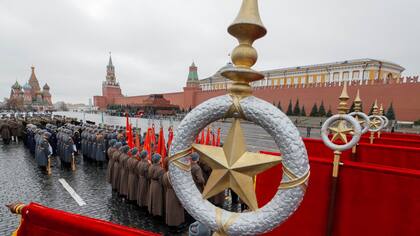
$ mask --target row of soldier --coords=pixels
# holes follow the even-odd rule
[[[115,139],[109,141],[110,146],[107,152],[109,159],[107,170],[107,181],[112,187],[113,191],[117,192],[121,197],[131,202],[148,211],[149,214],[156,217],[162,217],[167,225],[175,229],[182,227],[188,217],[176,195],[172,187],[168,171],[168,158],[162,159],[161,155],[157,153],[152,153],[150,161],[146,150],[141,151],[136,148],[130,149],[131,148]],[[203,163],[199,163],[199,157],[198,153],[192,153],[190,158],[191,166],[191,173],[198,190],[203,191],[206,182],[211,173],[211,169]],[[223,208],[225,197],[224,191],[209,200],[214,204]]]

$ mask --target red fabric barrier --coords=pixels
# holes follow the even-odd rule
[[[416,148],[396,146],[385,145],[375,144],[364,144],[362,143],[358,145],[357,150],[356,161],[361,162],[383,165],[397,167],[420,170],[420,148]]]
[[[381,138],[389,138],[400,139],[415,140],[420,141],[420,135],[416,134],[412,134],[398,133],[385,132],[381,132]],[[363,137],[369,137],[370,135],[369,131],[368,133],[364,134]],[[377,134],[375,134],[375,137],[377,137]]]
[[[128,236],[132,235],[141,236],[156,236],[157,234],[141,230],[126,227],[108,222],[87,217],[49,208],[43,206],[36,203],[31,203],[22,209],[22,219],[21,224],[17,232],[17,236],[32,236],[36,235],[49,236],[77,236],[81,235],[98,236],[102,236],[123,235]]]
[[[387,145],[398,146],[411,147],[420,148],[420,140],[401,139],[397,138],[386,138],[382,137],[380,138],[375,138],[373,142],[373,144],[378,144]],[[370,145],[370,140],[369,138],[364,136],[360,139],[359,143],[369,143]]]
[[[418,214],[420,210],[420,171],[369,164],[346,161],[340,168],[334,227],[334,235],[342,236],[367,235],[402,235],[406,236],[417,235],[420,230],[420,218]],[[332,169],[332,162],[322,158],[316,158],[310,157],[311,174],[306,195],[296,213],[282,225],[266,235],[310,236],[326,235],[326,229],[328,209],[330,194],[330,185]],[[281,166],[277,166],[257,176],[257,197],[260,205],[263,205],[271,199],[278,187],[281,174]]]
[[[420,148],[407,147],[375,144],[361,143],[357,146],[357,150],[355,158],[356,161],[361,162],[377,164],[381,165],[397,167],[420,170]],[[325,145],[320,139],[313,139],[303,138],[309,157],[317,157],[329,160],[333,160],[333,151],[327,147]],[[351,150],[343,151],[341,160],[351,160]]]

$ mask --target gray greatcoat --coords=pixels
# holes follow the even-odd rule
[[[151,182],[150,183],[149,193],[148,204],[148,209],[150,214],[154,216],[162,216],[163,212],[163,192],[162,179],[164,172],[163,168],[161,167],[160,163],[155,163],[149,167],[148,174],[148,176]]]
[[[165,223],[169,226],[178,226],[184,223],[185,219],[184,210],[172,187],[168,172],[166,172],[163,176],[162,180],[165,191]]]
[[[123,153],[119,158],[120,179],[119,190],[120,195],[124,196],[128,196],[128,174],[129,174],[127,162],[128,161],[130,157],[125,153]]]
[[[147,207],[148,205],[148,198],[150,182],[148,176],[148,172],[150,165],[150,163],[146,160],[148,159],[143,159],[137,163],[137,171],[139,180],[138,183],[137,204],[141,207]]]
[[[138,184],[137,165],[139,161],[136,157],[132,157],[127,160],[128,174],[128,200],[132,201],[136,201],[137,200]]]

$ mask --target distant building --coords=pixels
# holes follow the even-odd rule
[[[387,109],[392,102],[397,119],[409,121],[420,119],[420,108],[418,104],[420,97],[420,81],[418,76],[402,77],[403,67],[395,63],[381,60],[369,59],[358,59],[329,63],[276,69],[261,71],[266,77],[262,80],[251,83],[253,95],[285,109],[290,102],[295,104],[297,99],[308,110],[316,104],[320,106],[321,101],[326,109],[331,108],[332,112],[336,112],[338,101],[344,82],[348,83],[348,92],[351,97],[355,96],[357,89],[359,89],[362,97],[364,111],[369,113],[369,108],[376,99]],[[214,97],[226,94],[231,85],[231,81],[220,75],[223,70],[233,67],[232,63],[228,63],[211,76],[201,80],[199,80],[196,63],[191,63],[185,85],[181,91],[162,94],[163,98],[183,109],[193,108],[205,101]],[[103,96],[94,96],[94,105],[103,111],[109,105],[130,105],[141,104],[148,99],[150,95],[123,96],[118,83],[107,76],[107,80],[103,84]]]
[[[250,85],[255,88],[262,87],[273,86],[282,88],[299,87],[310,87],[315,86],[320,87],[334,84],[341,86],[344,81],[350,84],[359,85],[398,83],[402,73],[405,69],[399,65],[391,62],[371,59],[357,59],[338,62],[277,69],[261,71],[265,76],[264,80],[254,82]],[[210,77],[199,81],[200,87],[203,91],[225,89],[229,89],[232,82],[221,75],[221,71],[233,67],[232,63],[228,63]]]
[[[116,79],[115,72],[115,68],[112,62],[112,59],[110,55],[107,69],[106,80],[102,84],[102,96],[94,96],[94,106],[103,111],[113,105],[120,105],[129,106],[136,109],[138,113],[141,113],[147,115],[173,115],[179,110],[179,106],[171,104],[170,100],[163,98],[163,95],[157,94],[148,95],[141,99],[135,99],[137,98],[123,96],[119,84]],[[191,74],[190,86],[193,86],[194,83],[197,88],[199,83],[197,73],[197,67],[195,67],[195,74]],[[127,102],[122,103],[120,102],[124,100]]]
[[[41,91],[41,89],[38,80],[35,74],[35,67],[31,67],[31,75],[27,83],[22,86],[16,81],[11,88],[11,93],[8,101],[9,105],[12,109],[21,110],[47,111],[51,111],[53,109],[52,102],[52,98],[49,85],[46,82]]]

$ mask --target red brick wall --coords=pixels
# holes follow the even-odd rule
[[[401,83],[399,84],[385,84],[348,86],[348,93],[350,97],[348,106],[350,107],[356,94],[357,88],[360,88],[360,94],[363,104],[364,112],[368,113],[373,102],[377,99],[379,104],[382,103],[386,111],[392,101],[397,119],[410,121],[420,119],[420,83]],[[334,114],[337,112],[338,100],[342,90],[342,86],[336,86],[334,87],[322,87],[300,88],[263,88],[254,90],[253,95],[276,105],[280,101],[284,111],[286,111],[290,99],[292,99],[293,107],[298,98],[301,105],[305,105],[306,114],[309,114],[315,101],[319,107],[322,100],[327,111],[330,105]],[[197,93],[196,98],[198,104],[210,98],[226,94],[227,90],[219,90],[215,91],[203,91]]]
[[[385,111],[389,106],[392,101],[397,119],[409,121],[420,119],[420,83],[399,83],[396,84],[355,85],[349,86],[348,91],[350,98],[348,105],[350,107],[355,96],[357,88],[359,88],[364,110],[367,113],[375,99],[378,99],[378,104],[383,103]],[[292,99],[293,106],[298,98],[301,106],[305,105],[306,114],[309,114],[314,103],[316,102],[318,107],[323,100],[326,111],[330,105],[334,114],[338,105],[338,98],[342,90],[342,86],[335,86],[333,87],[290,88],[262,88],[254,90],[253,95],[274,104],[277,104],[280,100],[283,110],[286,110],[290,99]],[[163,94],[166,99],[170,100],[172,104],[178,105],[182,108],[194,107],[210,98],[226,94],[227,90],[206,91],[202,91],[198,88],[184,88],[184,92],[167,93]],[[115,104],[130,104],[141,103],[148,95],[143,96],[123,97],[113,99]]]

